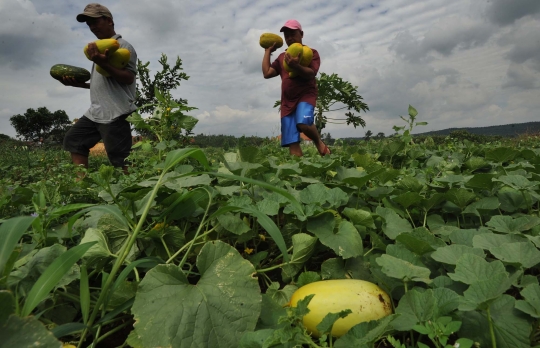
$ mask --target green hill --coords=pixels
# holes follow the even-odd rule
[[[450,128],[442,130],[419,133],[415,133],[414,135],[449,135],[452,131],[463,130],[473,134],[484,135],[495,135],[507,137],[512,137],[524,134],[535,134],[540,133],[540,121],[538,122],[516,123],[512,124],[502,125],[483,127],[470,127]]]

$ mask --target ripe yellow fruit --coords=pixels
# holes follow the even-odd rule
[[[114,67],[120,69],[124,69],[129,62],[130,56],[130,51],[125,48],[120,48],[110,55],[108,59],[109,63]],[[111,75],[98,65],[96,65],[96,71],[101,74],[107,77]]]
[[[308,306],[310,312],[304,316],[303,321],[304,326],[315,336],[321,336],[316,327],[328,313],[335,313],[349,309],[353,312],[344,318],[338,319],[334,325],[331,332],[332,336],[339,337],[345,334],[352,327],[362,322],[380,319],[392,313],[392,307],[391,300],[387,294],[379,287],[375,284],[363,280],[347,279],[329,280],[314,282],[306,285],[298,289],[292,296],[289,305],[296,308],[297,302],[312,294],[315,294]]]
[[[102,40],[97,40],[94,42],[98,48],[99,52],[103,54],[107,49],[109,55],[113,53],[121,47],[116,39],[100,39]],[[85,55],[89,60],[90,58],[87,51],[88,49],[88,45],[86,45],[83,50]]]
[[[302,55],[299,62],[301,66],[305,66],[305,67],[309,66],[313,58],[313,52],[308,46],[304,45]],[[289,78],[293,78],[297,76],[297,72],[291,71],[289,73]]]
[[[266,48],[264,49],[271,47],[274,43],[276,44],[275,48],[279,48],[283,46],[283,39],[278,35],[271,33],[263,33],[260,37],[259,43],[261,47]]]
[[[286,51],[287,53],[293,57],[297,57],[302,55],[303,53],[303,45],[299,43],[294,43],[290,45]],[[283,63],[284,69],[289,72],[293,72],[292,71],[284,59]]]

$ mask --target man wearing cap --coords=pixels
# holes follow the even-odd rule
[[[262,65],[262,71],[265,79],[280,76],[282,81],[281,106],[281,130],[282,134],[281,143],[282,147],[289,147],[290,155],[303,156],[300,144],[300,133],[303,133],[312,140],[322,157],[331,151],[321,140],[317,129],[314,123],[314,113],[318,92],[315,78],[320,65],[320,58],[318,52],[313,48],[313,58],[309,66],[305,67],[299,64],[300,57],[292,57],[286,52],[280,54],[274,62],[270,64],[270,54],[276,50],[275,44],[265,50]],[[280,31],[284,33],[285,42],[289,46],[296,42],[302,44],[303,34],[302,27],[297,20],[291,19],[284,24]],[[283,67],[283,60],[296,73],[296,77],[290,78],[288,72]]]
[[[78,22],[86,22],[90,30],[99,39],[116,39],[121,47],[130,50],[130,60],[126,67],[122,69],[115,68],[107,60],[107,51],[103,54],[99,52],[95,43],[89,43],[87,51],[93,63],[90,83],[81,83],[70,77],[63,77],[63,85],[90,89],[90,95],[91,103],[90,107],[68,132],[64,140],[64,149],[70,152],[74,164],[88,167],[88,160],[89,150],[102,139],[111,164],[116,167],[120,167],[127,173],[127,164],[125,160],[129,156],[132,144],[131,129],[130,124],[126,120],[127,116],[136,110],[135,102],[136,94],[136,69],[137,55],[132,45],[115,32],[112,13],[104,6],[96,3],[90,3],[76,18]],[[97,64],[111,76],[106,77],[95,70]]]

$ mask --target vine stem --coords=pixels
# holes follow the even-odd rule
[[[490,334],[492,343],[492,348],[497,348],[496,339],[494,331],[493,323],[490,312],[490,308],[488,305],[487,312],[487,317],[489,325]]]
[[[81,348],[85,338],[93,324],[101,307],[109,295],[109,290],[112,285],[116,275],[127,257],[143,225],[150,210],[152,203],[155,198],[163,180],[165,174],[168,170],[163,170],[147,202],[144,210],[135,229],[127,241],[122,247],[120,253],[120,257],[117,258],[102,290],[90,317],[87,323],[87,327],[83,332],[79,341],[78,348]]]

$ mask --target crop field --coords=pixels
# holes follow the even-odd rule
[[[110,166],[102,151],[91,158],[84,180],[76,180],[81,169],[71,166],[69,155],[55,147],[34,148],[2,141],[0,148],[0,347],[218,347],[222,348],[303,347],[477,347],[520,348],[540,346],[540,286],[538,281],[540,258],[540,137],[531,136],[478,143],[449,136],[438,142],[428,137],[417,139],[405,132],[391,137],[348,144],[337,140],[330,155],[321,158],[313,146],[304,146],[305,157],[293,158],[273,140],[261,146],[244,145],[226,150],[148,141],[134,148],[127,176]],[[288,306],[297,288],[323,280],[364,280],[377,285],[389,296],[389,314],[377,320],[359,322],[335,334],[353,310],[325,310],[349,285],[340,285]],[[322,312],[314,328],[303,326],[307,311]],[[365,305],[359,310],[368,316],[377,309]],[[317,296],[326,296],[327,302],[316,302]]]

